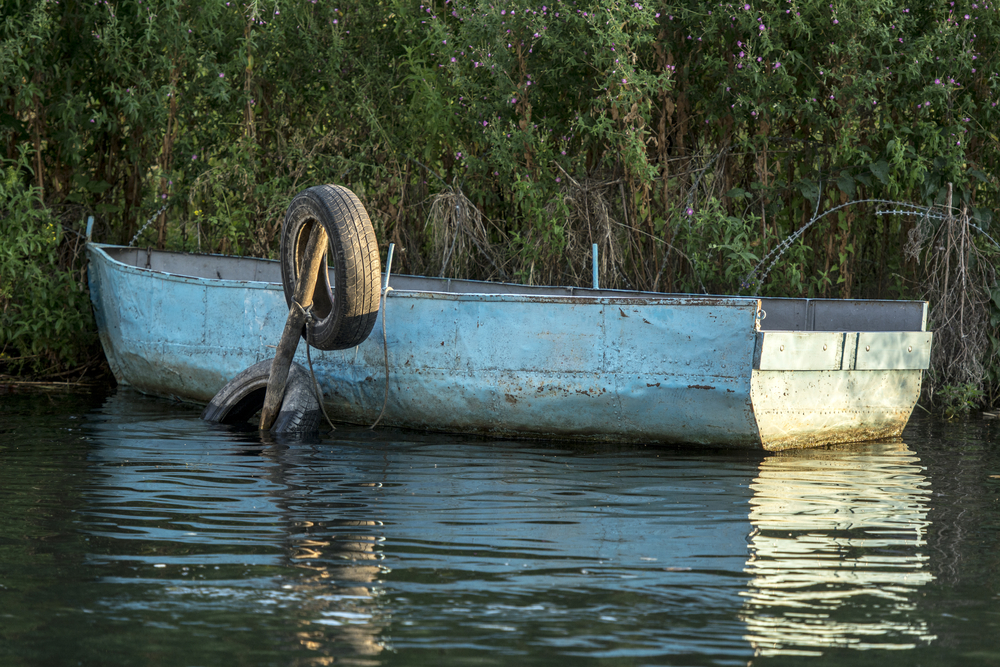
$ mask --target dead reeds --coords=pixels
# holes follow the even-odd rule
[[[989,252],[975,242],[975,226],[965,205],[957,212],[951,205],[951,186],[945,208],[927,212],[919,219],[910,232],[904,251],[909,259],[915,260],[923,266],[922,292],[930,303],[928,327],[935,335],[928,375],[927,392],[932,402],[935,394],[945,388],[968,387],[974,396],[983,390],[990,349],[990,287],[995,284],[996,270]]]
[[[567,183],[562,196],[565,218],[562,223],[565,242],[562,265],[571,284],[582,285],[590,283],[593,245],[597,243],[600,281],[604,287],[619,287],[621,282],[620,273],[623,255],[619,229],[620,225],[615,216],[613,205],[615,186],[621,184],[619,179],[595,179],[591,178],[576,180],[563,171]],[[555,207],[550,204],[549,213],[555,214]]]
[[[484,275],[488,280],[499,279],[505,280],[509,279],[503,268],[502,254],[491,241],[482,213],[468,198],[458,186],[447,185],[432,198],[427,223],[431,228],[433,261],[437,263],[437,272],[440,277],[467,277],[473,274]]]

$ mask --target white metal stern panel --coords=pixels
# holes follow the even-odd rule
[[[755,367],[759,370],[840,370],[842,366],[842,359],[844,347],[844,332],[759,332],[758,357]]]
[[[929,332],[887,332],[770,331],[757,333],[754,368],[758,370],[779,371],[833,370],[911,370],[928,368],[933,334]]]
[[[929,369],[932,338],[932,332],[860,332],[858,335],[855,368],[859,370],[892,369]]]
[[[773,450],[815,446],[834,443],[873,440],[899,436],[908,419],[919,396],[922,370],[838,371],[776,371],[754,370],[751,384],[751,398],[763,448]]]

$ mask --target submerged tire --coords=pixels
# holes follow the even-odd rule
[[[378,313],[380,298],[380,260],[376,237],[368,214],[355,194],[342,186],[323,185],[310,188],[298,194],[288,208],[283,225],[280,254],[282,278],[286,302],[290,307],[298,273],[313,225],[322,224],[328,235],[328,249],[313,296],[313,312],[317,320],[309,329],[308,342],[320,350],[331,350],[351,348],[363,342],[372,330]]]
[[[263,408],[272,360],[268,359],[253,365],[237,375],[218,392],[202,413],[202,420],[226,424],[243,424],[253,417]],[[270,432],[277,433],[308,432],[317,431],[320,423],[321,411],[309,372],[294,361],[290,367],[284,396],[280,411]]]

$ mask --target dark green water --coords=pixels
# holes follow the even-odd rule
[[[562,443],[496,441],[346,429],[316,440],[277,442],[204,424],[197,409],[121,391],[108,396],[0,394],[0,665],[569,665],[1000,664],[1000,424],[976,420],[955,424],[916,419],[902,441],[772,455],[630,446],[575,446]]]

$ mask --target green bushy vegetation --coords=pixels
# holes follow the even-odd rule
[[[58,219],[42,204],[37,189],[23,183],[16,163],[0,173],[0,201],[7,212],[0,225],[0,362],[17,370],[27,367],[53,376],[62,372],[65,366],[80,363],[81,355],[94,340],[89,301],[78,269],[68,268],[63,257],[68,247],[81,244],[78,239],[67,240]],[[7,350],[16,350],[16,355],[11,356]]]
[[[952,183],[952,203],[962,219],[988,232],[998,203],[1000,20],[992,4],[977,1],[912,5],[906,0],[774,0],[714,3],[601,0],[433,0],[244,2],[171,0],[7,0],[0,9],[0,157],[3,161],[0,350],[37,371],[72,367],[93,343],[79,241],[87,215],[96,216],[96,240],[140,245],[274,257],[284,207],[297,191],[320,182],[344,183],[364,200],[382,243],[397,242],[399,271],[543,283],[588,283],[591,243],[600,245],[602,286],[657,290],[825,297],[912,298],[926,295],[929,257],[907,244],[934,237],[914,215],[876,215],[882,199],[941,206]],[[979,379],[941,376],[941,385],[972,382],[988,401],[997,393],[997,322],[990,323]],[[795,233],[800,233],[761,282],[746,280],[761,259]],[[838,211],[801,232],[815,215],[851,200],[870,200]],[[996,257],[978,234],[972,241],[984,263]],[[59,317],[42,313],[56,302],[68,305]]]

